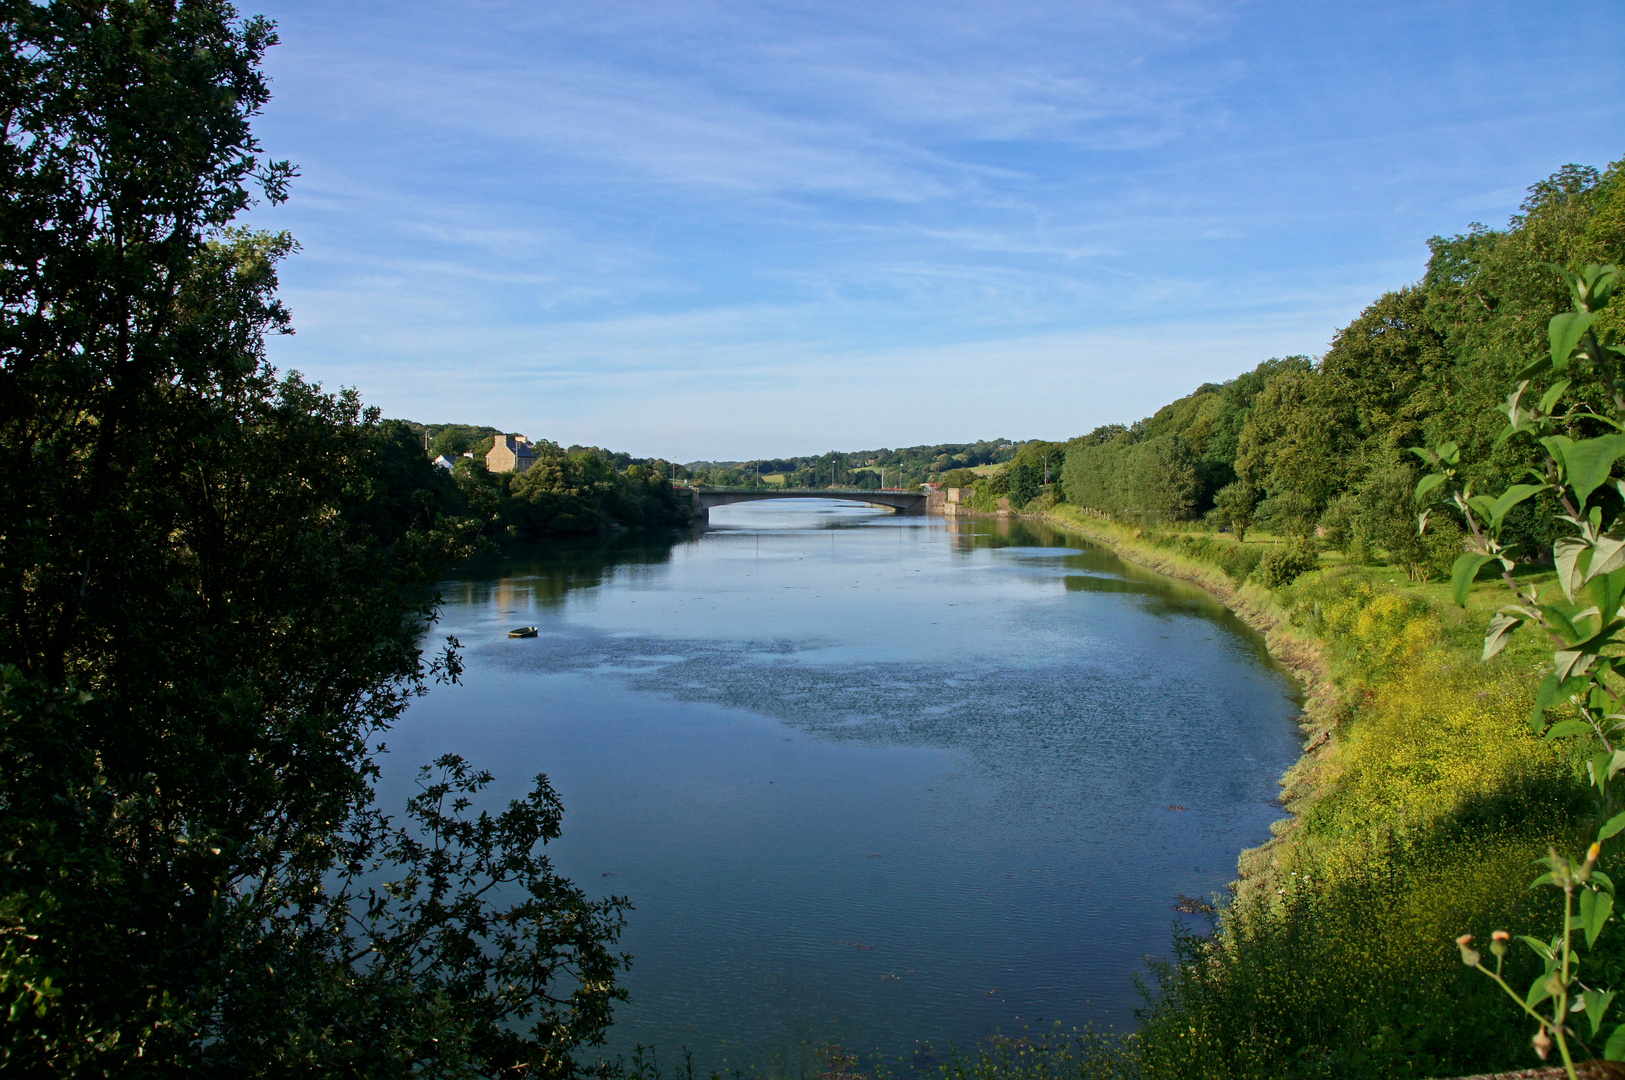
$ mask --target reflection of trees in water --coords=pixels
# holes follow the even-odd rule
[[[696,541],[702,530],[629,531],[616,534],[509,543],[462,565],[456,576],[441,583],[447,604],[481,604],[494,601],[501,608],[533,604],[543,607],[557,606],[570,591],[600,586],[621,568],[634,575],[641,568],[668,564],[674,547]]]
[[[1191,615],[1207,618],[1242,642],[1266,667],[1275,665],[1263,640],[1215,596],[1199,585],[1169,576],[1125,560],[1107,547],[1039,521],[1004,518],[949,519],[947,524],[953,551],[964,556],[984,549],[1063,549],[1045,562],[1066,568],[1061,581],[1069,592],[1130,595],[1140,598],[1140,609],[1156,617]]]

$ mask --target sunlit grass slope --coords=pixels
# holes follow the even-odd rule
[[[1446,583],[1416,583],[1388,566],[1352,566],[1322,555],[1322,567],[1272,591],[1248,581],[1248,572],[1273,539],[1132,529],[1062,506],[1051,517],[1115,546],[1126,557],[1207,584],[1269,637],[1272,648],[1306,682],[1306,755],[1283,780],[1283,803],[1292,811],[1271,842],[1242,856],[1238,883],[1215,922],[1181,932],[1173,956],[1155,969],[1138,1035],[1124,1044],[1128,1058],[1113,1064],[1155,1078],[1442,1077],[1535,1065],[1527,1030],[1487,980],[1461,966],[1453,937],[1503,928],[1545,936],[1553,927],[1548,897],[1525,890],[1549,844],[1574,849],[1591,820],[1591,803],[1574,758],[1537,740],[1526,723],[1544,650],[1528,635],[1487,664],[1480,660],[1483,627],[1502,597],[1493,581],[1477,584],[1466,612],[1451,603]],[[1599,943],[1614,967],[1620,931],[1613,927]]]

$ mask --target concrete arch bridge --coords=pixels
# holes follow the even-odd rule
[[[744,502],[784,499],[833,499],[863,503],[892,510],[898,514],[923,515],[926,511],[927,496],[923,493],[903,490],[820,489],[754,488],[689,488],[693,498],[694,518],[701,521],[708,520],[710,508]]]

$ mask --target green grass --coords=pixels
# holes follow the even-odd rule
[[[1451,603],[1447,582],[1414,583],[1393,566],[1353,566],[1337,556],[1321,556],[1321,567],[1272,592],[1233,572],[1242,549],[1267,550],[1279,539],[1249,532],[1245,546],[1226,534],[1132,528],[1061,506],[1052,517],[1114,546],[1128,558],[1206,584],[1268,633],[1273,652],[1289,659],[1309,683],[1306,713],[1313,748],[1284,779],[1284,799],[1294,813],[1271,843],[1242,856],[1244,875],[1213,933],[1186,933],[1156,975],[1134,1050],[1147,1078],[1428,1077],[1535,1066],[1526,1026],[1482,976],[1461,966],[1453,938],[1502,928],[1545,936],[1554,928],[1550,896],[1524,888],[1550,843],[1575,851],[1594,816],[1573,745],[1548,747],[1527,726],[1536,676],[1549,655],[1534,634],[1524,634],[1489,664],[1479,660],[1484,625],[1507,597],[1498,580],[1479,581],[1465,611]],[[1625,943],[1616,925],[1599,940],[1598,968],[1625,972]],[[1519,579],[1549,584],[1551,571],[1528,567]]]

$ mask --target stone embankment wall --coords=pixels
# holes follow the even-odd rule
[[[927,513],[945,516],[957,516],[977,514],[988,516],[985,512],[974,510],[971,505],[973,488],[947,488],[928,492],[927,503]],[[997,509],[991,515],[1001,517],[1016,516],[1007,497],[1000,497],[997,501]]]

